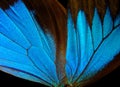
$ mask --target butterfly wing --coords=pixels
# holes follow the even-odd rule
[[[106,64],[108,64],[116,58],[114,58],[118,53],[119,55],[120,49],[120,38],[119,40],[120,32],[120,21],[118,24],[114,25],[114,22],[112,20],[109,9],[108,10],[107,8],[106,13],[104,17],[104,21],[102,26],[103,28],[102,27],[102,32],[99,31],[98,33],[96,32],[95,34],[93,31],[98,31],[98,29],[101,29],[99,28],[94,27],[94,23],[95,25],[94,20],[95,22],[97,21],[101,21],[98,19],[94,19],[95,17],[96,12],[95,12],[93,20],[92,30],[93,30],[92,32],[93,38],[93,42],[95,43],[100,40],[99,39],[95,37],[98,37],[96,36],[101,34],[97,34],[100,33],[101,33],[102,36],[100,42],[97,43],[99,43],[96,49],[94,49],[94,51],[90,59],[90,61],[85,69],[83,73],[79,79],[83,80],[84,79],[82,78],[87,79],[94,76],[96,74],[100,71],[108,65]],[[115,19],[118,21],[119,21],[119,19]],[[94,37],[95,38],[97,39],[95,41]],[[95,28],[97,29],[94,29]],[[95,44],[94,45],[95,47]]]
[[[54,41],[52,37],[49,33],[47,34],[44,33],[41,28],[37,23],[34,17],[34,12],[28,10],[27,8],[22,1],[23,0],[18,0],[18,1],[13,4],[15,5],[11,5],[8,9],[4,10],[1,7],[0,10],[0,62],[1,70],[19,77],[23,78],[37,82],[39,82],[50,86],[51,84],[54,85],[59,83],[56,72],[56,68],[54,62],[55,58],[54,54],[55,54],[54,46],[52,46],[51,44],[54,44]],[[50,51],[54,53],[53,54],[47,53],[49,52],[51,47],[54,49]],[[51,43],[49,44],[46,43]]]
[[[112,61],[116,58],[114,58],[120,51],[120,37],[119,39],[120,33],[120,17],[119,19],[120,14],[119,13],[114,21],[113,21],[109,8],[106,9],[106,13],[105,13],[103,22],[102,23],[97,9],[95,8],[93,17],[92,22],[92,26],[90,26],[87,20],[87,18],[84,10],[79,10],[77,16],[76,23],[74,22],[72,14],[69,11],[68,14],[68,26],[67,24],[68,32],[67,47],[66,64],[66,70],[67,78],[69,78],[69,82],[67,83],[76,83],[76,82],[80,84],[82,82],[89,79],[94,76],[104,68]]]

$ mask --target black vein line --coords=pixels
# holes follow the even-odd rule
[[[19,28],[19,30],[24,36],[25,37],[26,37],[22,31],[20,29],[16,24],[9,16],[10,15],[6,14],[12,21],[10,22],[13,22],[16,26],[18,28],[17,31]],[[43,71],[41,71],[41,69],[33,62],[35,61],[32,61],[32,58],[28,57],[32,62],[33,63],[35,67],[45,74]],[[54,82],[52,79],[50,79],[49,75],[48,77],[49,79]],[[30,44],[32,43],[26,38]],[[16,20],[17,22],[21,24],[21,22],[20,22]],[[17,44],[20,46],[21,46],[18,42]],[[30,47],[26,49],[26,50],[30,48],[31,46]],[[24,46],[23,48],[25,49]],[[6,13],[6,12],[5,11],[5,13]],[[23,25],[24,24],[22,24],[22,25]],[[14,42],[14,41],[13,40],[13,42]]]
[[[85,71],[88,67],[90,65],[91,61],[93,58],[93,57],[102,44],[112,33],[113,31],[117,29],[118,26],[119,28],[120,24],[119,24],[115,27],[113,27],[113,28],[109,34],[105,37],[103,39],[100,43],[96,49],[95,51],[94,49],[94,52],[90,58],[90,61],[89,59],[88,63],[82,72],[76,80],[75,82],[77,82],[82,75],[83,75]]]
[[[9,16],[4,10],[4,12],[6,15],[16,27],[16,30],[20,32],[21,32],[21,33],[24,37],[29,43],[31,46],[31,43],[24,34],[18,26],[13,20],[13,18],[12,20],[10,16],[9,18]],[[17,42],[15,43],[17,44],[23,48],[25,49],[27,49],[22,46]],[[20,22],[16,20],[16,21],[22,25],[21,22]],[[16,41],[11,40],[14,42]],[[8,36],[8,38],[9,38],[9,37]]]
[[[37,26],[36,22],[37,24],[37,22],[33,16],[34,16],[30,11],[31,17],[32,18],[35,25],[37,29],[37,31],[41,40],[41,42],[44,49],[44,46],[43,41],[44,41],[46,45],[47,43],[47,49],[51,50],[50,49],[50,48],[46,41],[45,42],[44,37],[42,42],[42,39],[41,34],[39,30],[39,27],[41,29],[41,27]],[[45,51],[52,61],[52,56],[50,55],[48,54],[50,53],[46,52],[46,49]],[[45,37],[45,33],[41,30],[42,32],[44,35]],[[46,37],[45,38],[46,40]]]
[[[35,63],[32,59],[32,58],[28,56],[28,52],[27,50],[27,55],[28,57],[32,62],[36,68],[40,70],[41,72],[45,74],[46,73],[42,71]],[[25,37],[26,37],[26,38],[31,45],[31,43],[27,38],[17,25],[9,16],[10,15],[6,14],[12,21],[16,26],[17,27],[18,27],[19,31],[21,31],[21,32],[24,36]],[[25,25],[21,24],[21,22],[20,22],[16,20],[16,21],[22,25],[24,26]],[[31,48],[32,44],[31,46],[27,49]],[[14,13],[13,9],[11,9],[13,12]],[[49,76],[46,77],[50,78]],[[6,12],[5,11],[5,13],[6,13]],[[15,13],[15,15],[16,15],[16,14]],[[31,16],[31,18],[32,18],[32,17]],[[51,80],[52,80],[53,79],[51,79]],[[53,80],[53,82],[54,82],[54,81]]]
[[[42,46],[43,44],[43,50],[44,48],[44,47],[41,36],[40,36],[40,32],[38,30],[39,29],[36,23],[38,22],[36,21],[35,20],[32,13],[29,12],[31,16],[31,18],[32,18],[35,25],[37,29],[38,34],[39,34],[40,39],[41,37]],[[49,55],[47,51],[46,53],[46,50],[44,50],[45,52],[48,56],[48,58],[49,56],[52,61],[52,56]],[[42,64],[47,71],[49,71],[44,64]],[[50,75],[49,79],[50,77],[53,82],[54,82],[52,78],[51,77],[53,76]],[[52,62],[54,63],[53,60]],[[38,68],[41,70],[39,67]],[[31,57],[30,59],[32,59]],[[37,65],[36,66],[37,68]]]
[[[9,40],[18,46],[19,46],[25,50],[26,52],[25,48],[18,44],[14,41],[9,38],[4,34],[0,32],[0,34],[1,34]],[[10,49],[6,47],[0,45],[2,47],[12,51],[18,53],[18,54],[22,54],[24,55],[28,52],[24,53],[24,54],[20,52],[13,50]]]
[[[77,48],[76,46],[77,50],[77,53],[75,53],[79,56],[77,56],[78,62],[76,66],[76,70],[72,78],[72,80],[73,80],[79,69],[80,61],[81,60],[80,57],[81,54],[80,49],[81,48],[80,45],[80,41],[79,36],[80,36],[77,30],[78,29],[75,29],[76,39],[77,44],[76,42]]]

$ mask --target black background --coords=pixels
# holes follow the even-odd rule
[[[7,86],[8,85],[10,87],[19,87],[17,86],[24,87],[47,87],[41,84],[36,83],[29,81],[18,78],[2,72],[0,70],[0,86],[3,87]],[[120,67],[118,67],[118,68],[106,76],[92,84],[86,87],[109,87],[109,85],[112,87],[120,87]],[[61,4],[62,3],[66,9],[67,6],[67,1],[69,0],[59,0]]]
[[[37,83],[33,82],[18,78],[8,74],[1,72],[0,73],[0,87],[4,87],[8,85],[10,86],[8,87],[19,87],[17,86],[24,87],[47,87],[47,86]],[[120,67],[118,67],[118,68],[106,76],[92,84],[85,87],[120,87]],[[1,86],[2,85],[4,86]]]

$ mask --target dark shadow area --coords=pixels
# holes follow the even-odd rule
[[[57,0],[66,8],[67,8],[68,0]]]
[[[113,71],[101,79],[90,85],[86,86],[87,87],[120,87],[120,67],[119,67]]]
[[[3,85],[4,87],[8,85],[11,87],[17,87],[19,85],[21,87],[47,87],[47,86],[37,83],[33,82],[18,78],[8,74],[4,73],[0,71],[0,85]],[[120,67],[119,67],[112,72],[101,79],[92,84],[88,86],[85,87],[110,87],[108,86],[120,87]]]
[[[19,87],[17,86],[22,87],[47,87],[49,86],[41,85],[43,84],[33,82],[19,78],[8,74],[1,71],[0,72],[0,87],[2,85],[4,87],[8,87],[6,86],[13,87]]]

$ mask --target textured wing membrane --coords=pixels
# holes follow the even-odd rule
[[[9,6],[11,7],[5,10],[4,10],[0,8],[0,65],[1,67],[0,68],[1,70],[11,74],[19,77],[22,78],[45,84],[49,86],[56,85],[59,83],[56,72],[55,59],[55,45],[54,41],[52,37],[49,33],[47,34],[43,32],[41,27],[39,26],[34,17],[34,12],[28,10],[22,1],[23,0],[18,0],[18,1],[13,4],[15,5]],[[53,50],[53,54],[49,52],[52,48]]]
[[[118,8],[113,14],[114,10],[110,5],[109,7],[103,6],[105,11],[101,11],[101,8],[99,8],[99,1],[94,1],[94,3],[87,3],[92,0],[84,1],[80,0],[84,5],[76,5],[75,10],[76,10],[74,15],[72,7],[70,12],[69,10],[68,14],[67,27],[67,31],[63,31],[59,28],[64,27],[63,26],[61,20],[58,23],[50,14],[48,18],[53,19],[57,23],[51,23],[52,25],[56,24],[54,27],[48,24],[53,30],[45,32],[43,31],[41,26],[37,22],[35,17],[36,13],[32,10],[28,10],[22,0],[17,0],[14,4],[7,6],[7,9],[0,8],[0,70],[11,74],[21,78],[27,79],[33,81],[42,83],[49,86],[56,86],[66,83],[66,81],[62,83],[61,79],[66,80],[66,75],[67,77],[68,83],[72,84],[73,83],[79,83],[89,79],[94,76],[108,65],[113,60],[115,55],[119,54],[120,50],[120,13],[116,16]],[[54,10],[53,8],[48,9],[46,8],[47,12],[44,13],[48,13]],[[66,61],[65,70],[64,72],[65,56],[65,49],[66,51]],[[43,22],[46,27],[46,17]],[[67,34],[67,46],[66,43],[66,38],[63,37]],[[76,1],[71,0],[74,5]],[[59,23],[62,25],[61,27],[58,27]],[[84,8],[88,5],[89,9]],[[58,28],[58,30],[54,30],[53,28]],[[57,15],[53,13],[54,16],[57,17]],[[89,15],[89,12],[93,12]],[[72,19],[76,17],[76,20]],[[49,0],[46,4],[50,5],[48,4]],[[103,4],[104,0],[102,0]],[[80,7],[80,9],[76,9]],[[62,10],[60,9],[58,12]],[[55,5],[52,6],[55,7]],[[42,5],[45,6],[47,5]]]
[[[101,20],[99,16],[99,14],[96,8],[95,7],[93,18],[91,28],[89,25],[87,21],[86,20],[86,15],[85,15],[83,10],[78,11],[76,25],[74,25],[74,20],[73,22],[72,17],[73,16],[69,17],[71,14],[69,11],[68,17],[68,33],[67,48],[68,46],[67,53],[67,59],[66,66],[67,78],[72,78],[68,81],[72,83],[78,82],[76,83],[78,83],[88,79],[94,76],[100,71],[105,68],[107,64],[109,64],[120,51],[120,42],[119,38],[120,34],[120,22],[119,13],[118,15],[114,21],[113,20],[110,13],[109,7],[108,7],[104,16],[103,23]],[[70,50],[74,48],[76,49],[74,50]],[[77,72],[72,72],[73,70]],[[69,45],[70,43],[71,45],[71,46]],[[77,55],[72,55],[75,54]],[[69,39],[70,38],[72,39]]]

